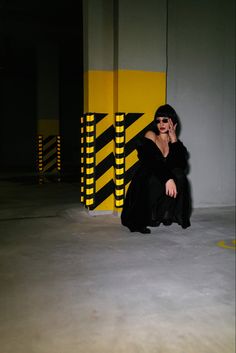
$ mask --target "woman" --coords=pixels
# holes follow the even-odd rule
[[[128,189],[121,216],[121,221],[123,225],[128,227],[131,232],[151,233],[147,226],[158,226],[162,223],[165,225],[171,225],[174,221],[183,227],[184,229],[190,226],[190,198],[188,182],[186,177],[187,161],[188,154],[186,149],[182,142],[177,138],[176,131],[178,118],[174,109],[170,105],[166,104],[157,109],[154,119],[154,127],[146,132],[137,148],[139,161],[138,167]]]

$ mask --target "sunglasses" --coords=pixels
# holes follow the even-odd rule
[[[157,119],[156,120],[157,125],[158,124],[162,122],[163,123],[168,123],[169,121],[169,119],[167,118],[160,118],[162,119],[159,118]]]

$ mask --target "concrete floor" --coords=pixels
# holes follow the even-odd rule
[[[4,176],[0,181],[0,353],[231,353],[235,352],[235,275],[234,208],[195,209],[192,218],[192,228],[184,230],[177,226],[153,228],[151,236],[131,233],[120,225],[120,219],[112,215],[91,217],[79,203],[79,185],[74,182],[51,183],[38,185],[34,178],[12,178]]]

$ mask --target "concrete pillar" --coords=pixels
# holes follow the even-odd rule
[[[39,138],[39,164],[43,164],[42,168],[39,168],[40,173],[45,173],[60,171],[60,146],[59,127],[59,59],[57,46],[50,43],[45,42],[38,44],[37,50],[37,131]],[[43,143],[42,152],[40,147]]]
[[[59,134],[59,60],[57,47],[50,43],[44,43],[38,45],[37,50],[37,109],[38,129],[38,133],[47,135],[52,134]]]
[[[115,122],[115,114],[119,112],[125,113],[126,142],[132,147],[126,150],[126,174],[130,176],[126,180],[127,186],[131,176],[130,172],[137,160],[134,141],[137,136],[153,119],[154,113],[157,107],[165,102],[166,86],[166,0],[150,0],[146,2],[139,0],[84,0],[83,4],[84,34],[84,113],[95,113],[96,127],[96,146],[96,164],[95,169],[103,170],[103,174],[95,173],[96,180],[95,185],[96,192],[99,196],[101,203],[95,205],[95,211],[110,211],[115,209],[114,190],[107,188],[114,179],[114,164],[112,165],[110,156],[114,153],[114,135],[112,138],[112,127]]]
[[[105,211],[112,212],[114,205],[113,180],[114,173],[113,164],[114,140],[113,142],[114,101],[113,76],[114,78],[113,63],[114,52],[113,39],[113,1],[109,0],[88,0],[83,2],[84,36],[84,112],[87,113],[91,112],[95,114],[95,123],[96,129],[95,133],[96,143],[95,161],[96,159],[95,188],[96,192],[95,203],[93,206],[98,212]]]

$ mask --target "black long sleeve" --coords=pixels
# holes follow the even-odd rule
[[[187,165],[187,157],[188,153],[186,148],[180,140],[175,141],[177,142],[171,143],[169,145],[169,153],[167,157],[167,162],[168,166],[172,169],[176,168],[180,168],[184,170],[186,169]]]
[[[164,158],[153,141],[147,138],[144,138],[141,143],[137,148],[138,152],[138,157],[141,163],[141,167],[146,168],[151,171],[156,175],[159,180],[165,183],[170,179],[173,179],[173,175],[171,172],[170,168],[168,168],[167,164]]]

